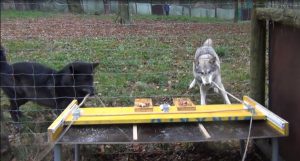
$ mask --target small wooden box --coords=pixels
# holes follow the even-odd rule
[[[174,105],[176,106],[178,111],[194,111],[196,110],[196,106],[193,103],[189,98],[174,98],[173,101]]]
[[[137,112],[153,112],[153,108],[152,99],[146,98],[137,98],[139,99],[135,99],[134,106],[134,111]]]

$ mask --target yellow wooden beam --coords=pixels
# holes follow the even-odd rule
[[[267,120],[267,123],[271,126],[276,130],[282,134],[286,136],[290,135],[289,134],[289,123],[285,120],[280,117],[271,111],[260,104],[254,100],[247,96],[244,96],[243,98],[244,102],[250,105],[265,115]]]
[[[244,102],[254,108],[254,114],[244,104],[232,104],[196,105],[196,110],[190,111],[181,111],[175,106],[171,106],[168,112],[163,112],[159,106],[154,106],[152,112],[142,112],[134,110],[137,107],[100,107],[96,108],[94,107],[80,108],[80,116],[77,120],[73,122],[73,125],[87,125],[110,124],[126,124],[149,123],[160,123],[183,122],[193,122],[216,121],[227,121],[250,120],[251,116],[255,120],[267,120],[272,127],[284,135],[288,135],[288,122],[284,120],[250,98],[245,96],[244,98]],[[53,142],[57,140],[63,130],[63,126],[70,124],[73,120],[72,112],[74,107],[78,107],[76,99],[75,101],[74,99],[62,113],[50,126],[48,129],[49,142]]]
[[[180,122],[192,122],[215,121],[219,121],[242,120],[249,120],[252,114],[241,104],[233,104],[227,105],[221,104],[219,105],[210,105],[196,106],[196,111],[179,111],[175,106],[171,106],[169,112],[165,112],[161,111],[160,107],[156,106],[153,107],[153,112],[135,112],[133,107],[123,107],[89,108],[80,108],[80,118],[73,123],[75,125],[85,125],[108,124],[116,124],[155,123]],[[256,111],[253,117],[254,120],[262,119],[266,119],[265,115],[263,115],[260,111]],[[73,116],[70,115],[66,120],[66,124],[72,123]]]
[[[53,142],[57,140],[57,139],[60,135],[63,130],[64,122],[66,117],[71,114],[71,109],[78,104],[77,100],[73,100],[67,107],[56,119],[48,128],[48,140],[49,142]]]

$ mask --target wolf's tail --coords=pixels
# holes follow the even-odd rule
[[[203,46],[211,46],[212,48],[213,44],[213,43],[211,39],[210,38],[206,40],[203,44]]]
[[[7,74],[12,74],[13,72],[12,67],[7,61],[5,54],[5,50],[1,44],[0,53],[0,75],[1,83],[4,79],[4,78],[6,79]]]

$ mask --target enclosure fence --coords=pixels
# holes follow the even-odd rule
[[[94,96],[90,97],[84,106],[88,107],[100,107],[104,105],[109,107],[124,106],[132,106],[135,98],[152,98],[155,106],[168,101],[171,105],[173,97],[188,97],[199,104],[200,96],[198,87],[188,91],[188,87],[193,79],[192,68],[196,49],[201,46],[205,39],[210,38],[215,42],[214,46],[216,51],[220,55],[223,81],[226,90],[239,97],[249,94],[249,37],[249,24],[214,23],[176,22],[171,21],[163,22],[136,20],[129,26],[124,26],[116,23],[110,19],[105,19],[100,20],[96,17],[83,16],[79,15],[76,16],[62,13],[61,15],[52,15],[44,17],[17,20],[9,19],[1,22],[1,42],[5,49],[7,61],[10,65],[20,62],[37,62],[55,70],[55,73],[39,73],[38,68],[32,66],[30,73],[1,72],[1,77],[14,78],[9,84],[1,84],[1,88],[13,89],[15,99],[9,99],[1,89],[1,128],[8,134],[9,142],[14,146],[23,149],[17,155],[25,160],[30,160],[35,158],[34,154],[40,151],[47,145],[47,128],[54,120],[61,109],[57,104],[59,99],[83,98],[85,96],[78,93],[77,88],[90,88],[95,87]],[[74,71],[63,75],[71,77],[69,85],[55,85],[59,76],[63,76],[57,72],[75,61],[82,61],[99,64],[95,69],[91,69],[94,73],[84,74],[78,74]],[[26,12],[26,5],[38,6],[35,10],[47,11],[55,9],[62,11],[67,10],[67,5],[58,1],[44,1],[32,4],[21,4],[5,1],[0,7],[7,10],[14,9]],[[209,17],[215,17],[209,13],[216,12],[214,5],[200,3],[196,4],[171,4],[172,15],[189,15],[185,9],[187,5],[191,12],[191,16],[195,15],[202,16],[202,11]],[[37,101],[41,100],[54,101],[54,106],[50,108],[30,103],[22,104],[19,109],[12,109],[8,106],[10,100],[18,101],[27,99]],[[131,13],[136,14],[146,6],[152,8],[158,4],[130,3]],[[77,76],[91,76],[95,77],[91,85],[79,85],[75,83]],[[67,97],[63,96],[58,97],[53,88],[60,88],[73,91],[75,95]],[[104,13],[103,9],[89,9],[93,4],[87,1],[81,1],[85,12],[96,12]],[[208,103],[223,103],[218,94],[211,91],[208,96]],[[17,97],[17,91],[22,88],[32,90],[34,94],[27,97]],[[15,78],[22,78],[33,80],[31,84],[17,86]],[[39,90],[46,88],[53,92],[55,97],[50,98],[39,94]],[[37,84],[36,80],[40,77],[48,77],[51,84]],[[21,111],[24,115],[16,120],[11,119],[10,113],[16,113]],[[233,4],[223,3],[216,4],[228,9],[232,15]],[[113,4],[118,2],[111,1],[111,12],[117,10]],[[75,68],[72,64],[70,68]],[[127,150],[122,149],[127,154]]]

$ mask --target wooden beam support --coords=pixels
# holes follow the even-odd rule
[[[257,17],[257,11],[254,7],[252,14],[251,29],[251,38],[250,59],[250,81],[251,79],[250,86],[250,97],[252,98],[258,102],[263,105],[265,104],[265,85],[266,67],[265,63],[266,55],[266,24],[265,20],[259,20]]]
[[[288,9],[270,8],[257,8],[256,11],[256,16],[258,20],[269,20],[282,23],[283,24],[291,26],[300,28],[300,10],[292,9]]]
[[[55,142],[59,137],[63,130],[64,122],[65,124],[65,120],[69,115],[73,115],[71,113],[75,106],[77,106],[78,103],[77,100],[73,100],[66,108],[56,119],[48,128],[48,141],[51,142]]]
[[[208,139],[211,138],[210,134],[208,132],[203,125],[204,124],[199,123],[198,126],[200,130],[200,131],[205,137],[206,138]]]
[[[194,122],[217,121],[228,121],[249,120],[252,115],[242,104],[222,104],[218,105],[197,105],[195,111],[179,111],[175,106],[171,106],[168,112],[163,112],[159,106],[153,106],[153,112],[135,112],[134,107],[113,107],[91,108],[80,108],[81,113],[78,120],[74,121],[73,125],[88,125],[111,124],[126,124],[149,123],[161,123],[184,122]],[[263,115],[260,111],[256,111],[255,115],[253,117],[254,120],[263,120],[267,118]],[[71,123],[73,119],[72,114],[65,119],[65,124]]]
[[[137,125],[133,125],[133,140],[136,141],[138,140]]]
[[[288,122],[277,115],[260,104],[252,99],[246,96],[244,96],[243,99],[243,101],[253,107],[257,110],[261,112],[266,116],[268,124],[278,131],[282,134],[286,136],[290,135],[289,134],[289,124]]]

